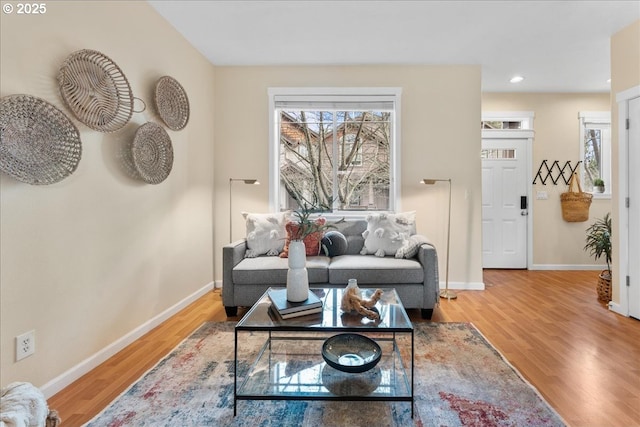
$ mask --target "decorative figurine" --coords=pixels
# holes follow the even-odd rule
[[[381,318],[374,306],[381,297],[384,292],[380,289],[376,289],[376,290],[370,299],[363,299],[361,292],[355,279],[350,279],[343,295],[341,304],[341,308],[345,313],[355,312],[370,319],[375,320]]]

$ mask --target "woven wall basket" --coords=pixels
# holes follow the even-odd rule
[[[173,162],[173,152],[171,140],[166,131],[159,125],[154,123],[148,122],[138,128],[136,132],[132,146],[132,155],[133,163],[137,172],[142,180],[150,184],[159,184],[167,178],[172,168]]]
[[[21,182],[37,185],[53,184],[62,180],[74,172],[80,160],[82,151],[79,131],[70,119],[61,111],[51,104],[39,98],[28,95],[10,95],[2,98],[0,109],[0,169]]]
[[[169,76],[164,76],[159,79],[156,85],[155,92],[155,100],[156,108],[163,122],[172,130],[182,130],[187,124],[189,119],[190,111],[189,103],[187,95],[184,89],[176,80]]]
[[[67,106],[80,121],[92,129],[103,132],[114,132],[126,125],[132,116],[134,98],[129,83],[124,74],[114,61],[98,51],[85,49],[73,53],[63,62],[58,75],[58,81],[61,94]]]

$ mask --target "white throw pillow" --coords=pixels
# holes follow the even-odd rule
[[[253,258],[261,255],[276,256],[283,250],[286,238],[286,231],[285,227],[288,217],[288,212],[260,214],[241,212],[246,221],[246,229],[247,249],[245,253],[245,258]]]
[[[415,257],[419,249],[422,244],[428,244],[432,245],[428,238],[422,235],[415,234],[409,237],[403,241],[402,245],[395,254],[395,258],[404,258],[409,259]]]
[[[379,214],[371,214],[367,216],[367,228],[362,235],[365,239],[363,248],[361,252],[362,255],[373,254],[380,257],[388,255],[395,255],[402,245],[405,240],[415,233],[415,211],[392,214],[383,213]]]

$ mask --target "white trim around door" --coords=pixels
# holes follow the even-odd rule
[[[612,301],[609,306],[612,311],[625,316],[629,316],[629,290],[626,283],[626,277],[630,274],[629,243],[629,209],[627,205],[630,190],[629,185],[629,146],[628,131],[626,127],[629,114],[629,101],[640,96],[640,85],[616,94],[616,100],[618,107],[618,206],[619,217],[614,230],[618,237],[618,245],[615,251],[618,255],[618,279],[617,277],[619,300],[618,304]],[[635,200],[634,203],[640,203],[640,200]]]

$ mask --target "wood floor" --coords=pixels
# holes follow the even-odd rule
[[[432,319],[437,322],[472,322],[485,336],[561,415],[570,426],[640,426],[640,321],[614,314],[596,300],[597,271],[554,271],[488,270],[483,273],[486,291],[460,291],[456,300],[442,300]],[[58,410],[64,427],[81,425],[98,413],[131,384],[205,321],[226,321],[219,291],[214,291],[199,300],[48,400],[50,408]],[[418,310],[409,310],[413,321],[423,321]]]

